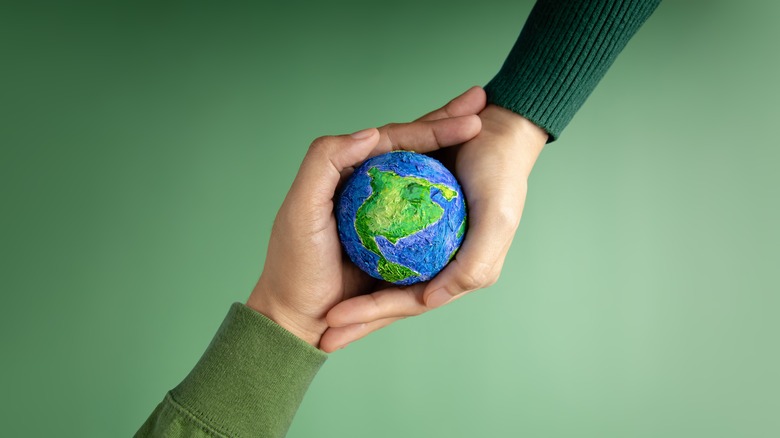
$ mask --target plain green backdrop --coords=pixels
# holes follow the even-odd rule
[[[0,146],[2,290],[0,310],[0,420],[3,436],[130,436],[164,396],[193,367],[233,302],[245,300],[260,272],[273,217],[312,138],[415,118],[475,84],[485,84],[501,65],[533,4],[529,1],[402,1],[386,2],[76,2],[0,4]],[[780,437],[779,264],[780,183],[778,138],[780,6],[774,1],[665,1],[634,38],[558,141],[546,147],[533,172],[523,220],[498,285],[421,317],[404,320],[334,353],[313,382],[288,437]]]

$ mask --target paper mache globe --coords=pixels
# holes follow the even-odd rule
[[[339,197],[336,209],[339,237],[346,252],[354,264],[373,277],[400,285],[407,285],[429,280],[442,270],[455,254],[463,240],[467,224],[466,205],[461,188],[454,176],[436,159],[424,155],[406,151],[395,151],[367,159],[347,180]]]

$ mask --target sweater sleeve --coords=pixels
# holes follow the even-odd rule
[[[659,4],[659,0],[538,0],[526,21],[525,25],[500,71],[485,87],[489,102],[511,110],[525,117],[545,130],[550,136],[548,142],[555,141],[596,86],[621,51]]]
[[[138,431],[135,437],[284,437],[308,387],[327,357],[325,353],[308,344],[263,315],[240,303],[234,303],[212,341],[195,367],[181,383],[169,392]]]

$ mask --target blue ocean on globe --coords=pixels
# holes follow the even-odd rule
[[[406,151],[395,151],[367,159],[351,176],[344,185],[336,206],[336,215],[340,240],[351,261],[373,277],[401,285],[407,285],[429,280],[444,268],[454,255],[462,243],[467,224],[466,204],[462,190],[454,176],[437,160],[424,155]]]

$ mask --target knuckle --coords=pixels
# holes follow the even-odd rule
[[[311,144],[309,150],[314,153],[322,153],[327,152],[328,148],[329,148],[332,141],[332,137],[328,136],[322,136],[315,139]]]
[[[407,316],[416,316],[426,312],[428,309],[425,305],[424,301],[422,301],[422,295],[417,293],[413,288],[408,288],[403,291],[407,294],[407,299],[410,304],[407,309]]]
[[[399,149],[400,145],[397,142],[397,132],[398,128],[404,124],[398,123],[388,123],[380,128],[380,132],[384,134],[389,142],[393,150]]]
[[[454,108],[457,103],[456,104],[455,100],[448,102],[443,108],[442,106],[442,111],[446,116],[448,118],[456,117],[456,112]]]
[[[504,205],[499,208],[491,215],[496,227],[499,229],[514,231],[519,227],[521,214],[513,207]]]
[[[479,263],[474,264],[470,264],[461,269],[459,275],[455,277],[456,284],[461,290],[468,291],[475,290],[489,285],[489,276],[486,265]]]

